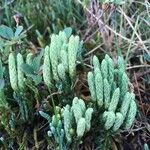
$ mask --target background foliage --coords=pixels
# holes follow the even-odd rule
[[[116,64],[118,56],[124,58],[125,62],[125,67],[131,83],[129,85],[130,89],[134,91],[138,110],[134,124],[130,130],[123,130],[115,135],[105,134],[97,127],[98,121],[96,117],[92,120],[92,127],[91,131],[86,133],[82,139],[78,140],[72,145],[72,149],[101,149],[100,144],[105,139],[104,150],[108,145],[112,145],[111,149],[143,149],[147,150],[150,143],[150,93],[150,5],[149,1],[145,0],[138,1],[134,0],[130,1],[114,0],[115,1],[87,0],[27,0],[1,0],[0,3],[0,94],[3,99],[0,108],[0,147],[3,149],[53,149],[57,147],[64,150],[66,147],[63,142],[56,142],[56,137],[51,139],[49,134],[54,134],[49,132],[51,126],[52,114],[57,118],[61,113],[59,108],[67,104],[72,105],[72,99],[76,96],[82,99],[87,103],[90,99],[90,93],[87,80],[87,74],[93,66],[91,64],[93,56],[96,55],[101,62],[107,53],[113,60]],[[45,46],[50,45],[51,37],[53,33],[57,34],[67,27],[72,27],[72,34],[80,36],[80,40],[83,42],[82,53],[82,58],[78,55],[76,71],[76,76],[69,85],[71,90],[64,92],[63,82],[53,83],[56,87],[51,90],[45,85],[42,79],[42,68]],[[8,61],[10,52],[15,56],[13,64],[17,65],[17,54],[19,53],[23,56],[24,62],[21,67],[25,77],[25,87],[24,91],[14,92],[9,81]],[[30,59],[31,64],[27,64],[27,59]],[[88,107],[92,107],[90,103]],[[99,137],[99,132],[101,132]]]

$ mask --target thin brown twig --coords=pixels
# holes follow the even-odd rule
[[[137,89],[139,96],[140,106],[141,104],[142,108],[141,106],[143,114],[145,114],[143,106],[142,98],[140,93],[139,86],[137,79],[136,73],[134,71],[134,76]]]
[[[127,67],[126,70],[129,70],[137,68],[150,67],[150,65],[145,65],[147,64],[143,65],[138,65]]]
[[[85,56],[87,56],[93,53],[94,52],[104,44],[101,44],[99,45],[84,55]]]
[[[137,76],[137,80],[141,77],[145,75],[150,73],[150,69],[146,71],[145,72],[138,75]],[[132,78],[132,82],[133,82],[135,81],[135,77],[133,80]]]
[[[121,7],[119,7],[120,11],[118,9],[118,12],[122,13],[125,18],[132,29],[135,33],[135,34],[137,37],[140,43],[143,47],[144,49],[147,53],[148,54],[150,55],[150,53],[147,48],[143,42],[141,38],[137,32],[134,28],[131,22],[129,17],[125,14]]]
[[[138,46],[139,44],[125,37],[116,31],[106,24],[105,25],[105,27],[116,35],[129,42],[130,43],[134,44],[134,45]],[[85,8],[89,14],[90,13],[92,15],[93,15],[93,16],[97,21],[98,18],[93,14],[91,13],[89,9],[87,8]],[[81,4],[83,3],[79,0],[77,1]],[[100,21],[99,19],[100,23],[104,24],[101,20]]]

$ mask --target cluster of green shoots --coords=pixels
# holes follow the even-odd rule
[[[111,58],[110,58],[107,54],[101,63],[101,64],[96,56],[93,57],[93,63],[94,67],[93,71],[88,73],[88,81],[89,87],[91,94],[91,98],[94,104],[95,102],[97,106],[97,108],[100,112],[100,120],[102,120],[105,130],[109,130],[113,132],[115,132],[119,129],[121,128],[125,129],[129,129],[134,121],[137,109],[135,101],[135,96],[128,86],[129,86],[129,80],[125,71],[123,58],[119,57],[118,60],[117,64],[115,66]]]
[[[73,143],[80,142],[81,138],[90,130],[91,126],[91,122],[93,111],[94,111],[93,108],[89,107],[87,107],[85,103],[82,99],[77,99],[79,98],[75,97],[72,102],[72,104],[71,106],[68,104],[61,109],[60,107],[56,106],[55,110],[55,114],[51,117],[43,112],[41,110],[40,113],[43,117],[49,121],[50,131],[49,129],[48,134],[50,137],[54,136],[55,142],[59,145],[60,149],[64,149],[65,146]],[[65,143],[67,144],[64,144]]]
[[[68,103],[58,102],[56,97],[49,95],[53,108],[50,116],[45,110],[39,111],[40,115],[49,121],[49,128],[48,135],[54,139],[58,149],[68,149],[68,146],[79,143],[86,134],[86,133],[91,131],[93,127],[95,116],[99,119],[94,123],[98,123],[97,129],[107,131],[113,134],[120,129],[129,129],[134,121],[137,109],[135,101],[135,95],[129,87],[129,79],[126,73],[123,59],[119,57],[116,65],[113,61],[107,54],[100,64],[100,62],[96,56],[93,57],[93,67],[92,71],[88,73],[87,78],[90,94],[91,92],[91,101],[86,102],[79,98],[77,98],[75,93],[73,93],[74,97],[69,96],[65,98],[69,100]],[[34,90],[36,94],[41,92],[37,90],[42,82],[48,87],[43,90],[49,89],[47,93],[57,90],[53,87],[60,83],[65,87],[63,92],[71,88],[72,83],[76,80],[76,68],[78,56],[81,54],[82,42],[80,42],[79,36],[75,36],[71,35],[71,30],[67,29],[59,32],[59,34],[53,34],[51,37],[51,43],[35,58],[30,52],[26,57],[26,61],[24,61],[24,57],[21,53],[11,52],[8,59],[8,65],[10,84],[13,91],[13,98],[16,99],[19,105],[21,114],[27,122],[30,111],[28,113],[28,108],[33,109],[30,101],[25,98],[28,87],[28,78],[32,79],[34,80],[30,80],[30,89]],[[4,93],[4,85],[0,87],[0,106],[1,110],[8,109],[8,103]],[[3,75],[4,69],[0,60],[0,80],[3,80]],[[1,124],[6,124],[5,117],[1,114]],[[34,98],[38,101],[41,97],[35,96]],[[42,74],[39,74],[40,70]],[[55,106],[56,103],[59,106]]]
[[[15,58],[15,56],[12,52],[11,54],[10,52],[8,61],[9,65],[9,71],[10,83],[13,90],[17,92],[18,91],[23,91],[25,88],[24,78],[24,74],[21,69],[21,66],[24,62],[23,57],[19,52]]]
[[[89,72],[87,77],[90,91],[91,95],[91,102],[87,102],[87,105],[83,100],[76,97],[72,100],[72,105],[67,104],[62,108],[57,109],[56,113],[54,114],[50,120],[50,129],[48,132],[50,136],[54,136],[57,143],[63,147],[65,143],[69,144],[79,142],[86,133],[92,129],[92,124],[94,117],[92,116],[97,116],[99,124],[97,127],[100,130],[105,130],[104,135],[107,132],[111,133],[112,135],[119,131],[119,129],[129,129],[133,123],[136,113],[137,109],[135,101],[135,97],[134,93],[130,90],[129,85],[129,78],[128,78],[125,70],[123,58],[119,57],[116,65],[114,64],[112,59],[106,54],[105,59],[102,60],[101,64],[96,56],[93,57],[93,63],[94,67],[92,72]]]
[[[80,42],[79,37],[80,36],[75,36],[71,35],[71,31],[70,33],[68,33],[64,31],[60,31],[58,35],[54,34],[51,37],[51,42],[50,46],[46,46],[44,54],[43,73],[43,78],[45,83],[49,89],[51,89],[54,81],[58,82],[62,81],[65,85],[69,85],[70,83],[70,79],[73,80],[74,80],[76,73],[76,64],[77,56],[80,52],[82,46],[82,42]]]

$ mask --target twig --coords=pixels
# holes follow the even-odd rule
[[[150,67],[150,65],[137,65],[135,66],[127,67],[126,70],[134,69],[137,68]]]
[[[139,95],[139,99],[140,105],[143,106],[142,98],[140,92],[139,85],[137,80],[137,76],[136,75],[134,71],[134,74],[135,82],[137,89],[137,91]],[[141,106],[142,110],[142,111],[145,116],[144,108],[142,107]]]
[[[130,42],[135,45],[137,46],[140,45],[127,38],[123,36],[119,33],[114,30],[109,26],[106,24],[105,25],[105,27],[116,35],[129,42]],[[93,14],[92,14],[88,8],[85,8],[87,11],[88,12],[92,15],[93,15],[93,17],[97,20],[99,19]],[[77,1],[81,4],[83,3],[79,0]],[[104,24],[101,20],[98,21],[103,24]]]
[[[87,56],[94,52],[104,44],[101,44],[99,45],[84,55],[85,56]]]
[[[145,72],[138,75],[137,76],[137,80],[139,80],[139,78],[145,75],[150,73],[150,69],[146,71]],[[135,82],[135,78],[131,80],[133,81],[131,82]]]
[[[135,34],[139,40],[141,45],[142,45],[144,49],[147,53],[148,54],[150,55],[150,53],[147,48],[144,44],[141,38],[134,27],[133,26],[129,18],[124,12],[121,7],[119,7],[120,11],[123,15],[131,27]],[[139,16],[138,15],[138,17],[139,17]],[[137,20],[138,20],[138,19],[137,18]]]
[[[133,26],[133,31],[131,39],[131,41],[133,41],[136,31],[138,25],[139,19],[139,15],[138,17],[135,24],[135,30]],[[126,56],[125,61],[125,67],[127,65],[128,57],[131,49],[132,43],[130,41],[130,44],[129,44]]]
[[[37,149],[39,149],[39,146],[37,136],[37,130],[38,129],[34,128],[33,133],[35,145],[36,150]]]

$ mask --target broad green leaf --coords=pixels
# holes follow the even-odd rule
[[[30,74],[28,75],[32,74],[30,75],[35,74],[34,71],[35,71],[33,67],[27,64],[23,63],[21,66],[22,71],[27,75]]]
[[[18,37],[21,32],[22,32],[23,28],[23,26],[18,26],[16,29],[15,33],[15,37]]]
[[[31,75],[30,78],[31,76],[35,84],[36,85],[40,84],[42,80],[42,77],[39,75]]]
[[[37,55],[33,60],[32,65],[32,69],[33,67],[36,72],[38,71],[40,67],[41,59],[44,53],[44,49],[42,49],[40,53],[40,54]]]
[[[12,29],[4,25],[1,25],[0,28],[0,36],[6,39],[10,40],[14,37],[14,33]]]

